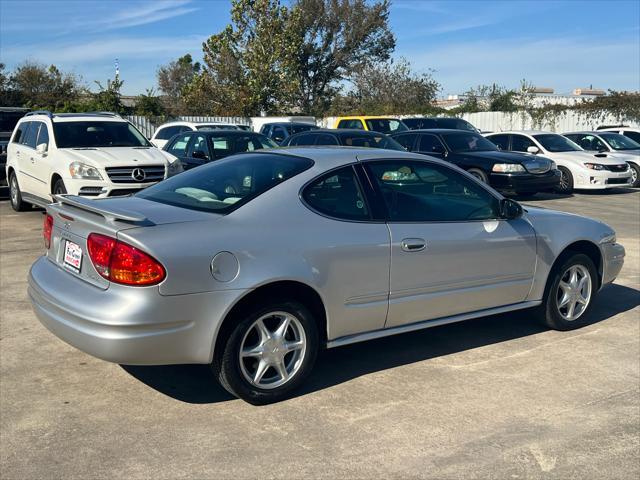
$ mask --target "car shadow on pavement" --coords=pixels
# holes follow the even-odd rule
[[[322,351],[311,375],[294,396],[301,396],[336,385],[367,374],[493,344],[499,343],[544,332],[547,328],[537,321],[532,311],[523,310],[515,312],[492,316],[393,336],[333,349]],[[208,366],[203,365],[149,366],[122,366],[124,370],[148,386],[177,400],[189,403],[215,403],[234,399],[215,380]],[[597,299],[591,314],[592,325],[640,305],[640,291],[620,285],[612,285],[607,287]]]

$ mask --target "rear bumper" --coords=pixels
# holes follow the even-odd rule
[[[232,290],[185,295],[167,296],[160,295],[157,287],[127,287],[112,285],[106,290],[99,289],[65,272],[44,256],[35,262],[30,271],[28,293],[36,315],[44,326],[63,341],[95,357],[120,364],[151,365],[194,363],[208,363],[212,360],[214,340],[222,320],[234,302],[244,291]]]
[[[494,188],[501,191],[522,192],[535,192],[553,189],[559,185],[560,179],[560,172],[557,170],[552,170],[542,174],[532,174],[528,173],[518,174],[511,174],[491,173],[489,181],[490,185]]]

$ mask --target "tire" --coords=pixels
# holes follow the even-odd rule
[[[9,178],[10,201],[12,207],[14,211],[20,212],[25,211],[31,208],[31,205],[23,201],[17,178],[14,172],[11,172]]]
[[[598,278],[596,268],[592,260],[587,255],[574,253],[561,259],[557,265],[552,270],[548,279],[543,302],[540,308],[540,312],[543,322],[552,329],[563,331],[579,328],[589,323],[589,316],[598,287]],[[571,287],[577,287],[581,290],[573,289],[569,292],[561,283]],[[588,280],[580,287],[582,279],[588,275]],[[577,272],[576,282],[572,278],[572,272]],[[571,304],[574,308],[573,312],[574,318],[570,316]],[[569,302],[565,306],[561,305],[569,297]],[[571,298],[571,294],[576,295]],[[578,296],[582,299],[578,301]],[[586,301],[586,304],[580,303]]]
[[[632,184],[629,186],[636,188],[640,187],[640,166],[634,163],[629,162],[628,164],[630,167],[632,175]]]
[[[54,183],[52,190],[52,194],[55,195],[62,194],[66,194],[67,192],[66,188],[62,179],[58,178]]]
[[[486,184],[488,184],[488,178],[487,174],[483,171],[479,169],[472,168],[472,169],[467,170],[468,172],[469,173],[477,179]]]
[[[211,366],[214,374],[224,388],[232,394],[254,405],[263,405],[283,400],[304,381],[312,369],[318,352],[319,340],[317,325],[310,311],[302,304],[291,301],[281,301],[259,307],[235,320],[235,324],[225,332],[220,340]],[[283,338],[278,330],[287,318],[289,319]],[[249,353],[241,357],[241,350]],[[261,330],[269,335],[260,334]]]
[[[574,186],[574,180],[572,175],[570,171],[565,167],[560,166],[557,170],[560,170],[561,174],[560,184],[556,188],[557,193],[569,193],[573,192]]]

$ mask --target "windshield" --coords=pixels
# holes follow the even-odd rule
[[[288,125],[287,127],[287,131],[288,129],[290,135],[292,135],[300,132],[304,132],[318,128],[314,125],[308,124],[310,125]]]
[[[636,150],[640,149],[640,144],[630,138],[620,134],[614,133],[601,133],[600,137],[608,143],[610,147],[616,150]]]
[[[370,148],[380,148],[384,149],[406,151],[398,142],[391,138],[381,134],[365,134],[353,133],[351,134],[344,134],[340,136],[343,146],[363,147]]]
[[[313,164],[312,160],[301,157],[269,153],[246,153],[208,163],[163,181],[136,194],[137,197],[161,203],[189,209],[225,214],[237,209],[268,190],[310,168]]]
[[[68,122],[53,122],[53,129],[57,147],[60,148],[84,148],[107,147],[150,147],[151,145],[141,133],[134,127],[130,123],[122,121],[70,121]]]
[[[542,134],[533,136],[548,152],[558,152],[579,151],[583,150],[578,145],[562,135],[554,134]]]
[[[467,152],[490,151],[498,151],[496,145],[478,134],[469,132],[444,133],[442,136],[450,151],[456,153]]]
[[[200,125],[196,126],[196,129],[199,130],[235,130],[239,129],[234,125],[230,125],[232,124],[225,125],[209,124],[207,125]]]
[[[366,122],[368,130],[382,133],[387,134],[408,130],[407,126],[401,121],[396,119],[367,119]]]

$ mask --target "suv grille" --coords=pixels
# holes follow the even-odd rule
[[[111,181],[115,183],[142,183],[157,182],[164,179],[165,171],[165,167],[162,165],[152,165],[139,167],[135,166],[127,167],[109,167],[105,169]]]

